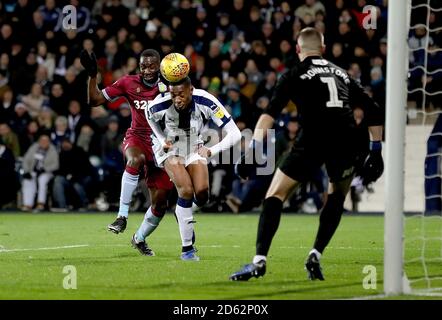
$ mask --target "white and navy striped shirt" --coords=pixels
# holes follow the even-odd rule
[[[207,122],[211,120],[217,127],[226,129],[228,134],[225,138],[230,135],[230,139],[221,144],[221,142],[211,148],[212,154],[220,152],[231,146],[242,138],[239,130],[228,112],[218,99],[206,91],[201,89],[193,89],[191,105],[188,109],[188,112],[177,112],[173,104],[170,93],[159,95],[151,102],[146,110],[146,117],[157,139],[163,144],[168,137],[188,135],[197,136],[201,135]]]

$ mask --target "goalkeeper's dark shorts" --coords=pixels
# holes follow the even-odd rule
[[[356,164],[360,157],[360,153],[350,144],[342,143],[333,145],[321,143],[322,147],[319,144],[305,147],[294,145],[279,163],[279,169],[286,175],[299,182],[306,182],[311,180],[315,175],[322,165],[325,165],[330,182],[337,182],[353,176]]]

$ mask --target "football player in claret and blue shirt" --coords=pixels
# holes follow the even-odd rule
[[[126,229],[129,207],[133,192],[137,186],[141,167],[145,167],[146,182],[150,193],[151,205],[148,209],[144,218],[146,222],[143,226],[132,238],[132,245],[145,255],[154,255],[153,251],[148,247],[145,238],[155,230],[165,213],[167,206],[168,193],[174,187],[166,172],[155,165],[151,141],[152,131],[145,118],[145,110],[148,104],[161,92],[165,92],[168,88],[159,80],[160,56],[158,52],[148,48],[140,55],[140,73],[135,75],[126,75],[101,91],[97,85],[97,64],[95,55],[84,50],[81,54],[81,63],[89,74],[88,93],[91,106],[95,107],[120,97],[125,97],[130,105],[132,117],[131,127],[127,130],[122,147],[127,162],[121,185],[120,205],[117,220],[108,226],[108,230],[118,234]]]

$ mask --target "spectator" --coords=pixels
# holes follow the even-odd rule
[[[22,133],[18,136],[20,144],[20,156],[23,156],[24,154],[29,148],[33,143],[37,142],[40,129],[37,121],[33,120],[31,120],[28,124],[26,128],[26,131]]]
[[[0,139],[0,181],[3,181],[0,185],[0,209],[5,205],[16,200],[17,196],[17,192],[19,188],[19,184],[18,177],[15,170],[15,159],[13,154],[11,150],[6,147],[2,139]]]
[[[259,39],[261,35],[261,30],[263,22],[260,12],[259,8],[253,5],[250,9],[249,16],[249,20],[244,30],[245,34],[245,40],[250,43],[254,41]]]
[[[259,71],[263,72],[267,70],[269,61],[267,54],[267,50],[262,41],[258,40],[252,42],[252,51],[246,64],[246,68],[248,67],[250,68],[249,64],[251,63],[255,64],[254,69],[259,69]],[[252,80],[249,75],[249,79],[254,82],[258,81],[255,79]]]
[[[146,21],[149,19],[153,19],[154,17],[154,8],[151,6],[149,1],[147,0],[138,0],[136,6],[135,13],[138,17],[144,21]]]
[[[4,93],[4,92],[10,89],[9,84],[11,76],[10,71],[10,66],[9,64],[10,60],[8,54],[4,53],[0,55],[0,98]]]
[[[5,23],[1,26],[0,31],[0,53],[7,53],[11,51],[13,39],[13,31],[12,27],[9,23]]]
[[[52,37],[54,32],[59,30],[58,24],[60,19],[60,16],[62,16],[61,10],[60,9],[56,7],[56,3],[55,0],[45,0],[45,4],[39,7],[38,10],[41,13],[43,17],[44,28],[48,31],[46,37],[50,38],[51,37],[48,33],[52,34]]]
[[[30,33],[30,41],[32,41],[31,46],[33,46],[39,41],[45,41],[46,39],[46,32],[47,30],[44,23],[44,16],[42,12],[37,10],[32,13],[32,27],[28,29],[26,31],[29,36]]]
[[[32,120],[27,111],[27,109],[26,105],[20,102],[15,105],[14,109],[14,113],[12,117],[9,122],[10,126],[16,133],[20,134],[24,132],[29,122]]]
[[[19,140],[17,134],[12,131],[10,127],[7,123],[0,123],[0,138],[3,142],[3,143],[7,148],[11,150],[15,158],[18,158],[20,155],[20,145]]]
[[[105,132],[107,128],[109,120],[109,115],[106,109],[105,108],[100,106],[101,107],[96,107],[92,108],[91,113],[91,122],[92,126],[98,130],[97,133],[101,134]]]
[[[291,68],[298,60],[298,58],[295,53],[295,51],[292,45],[289,40],[283,39],[285,40],[282,40],[279,47],[281,56],[282,62],[287,68]]]
[[[51,87],[51,92],[50,92],[48,105],[53,111],[55,113],[58,115],[62,115],[66,116],[68,112],[66,107],[68,104],[68,102],[64,94],[64,90],[63,87],[60,83],[53,83]]]
[[[279,52],[279,47],[280,39],[274,31],[274,25],[269,22],[262,24],[260,38],[266,48],[266,52],[271,56],[275,56],[280,53]]]
[[[68,111],[69,111],[67,119],[68,121],[68,128],[70,132],[71,136],[71,141],[76,142],[81,131],[82,126],[89,122],[89,119],[81,113],[81,107],[80,103],[76,100],[71,100],[69,104]]]
[[[40,70],[44,70],[44,74],[45,76],[44,80],[48,81],[53,79],[53,75],[55,70],[55,58],[53,54],[48,52],[48,50],[47,46],[45,42],[42,41],[37,44],[37,56],[36,58],[39,65],[39,67],[37,70],[37,74]],[[42,65],[46,69],[41,69]]]
[[[263,74],[262,73],[255,62],[255,60],[250,59],[248,60],[247,61],[246,66],[244,70],[250,82],[253,83],[257,85],[261,82],[263,78]],[[263,68],[263,70],[267,70],[267,68]]]
[[[99,140],[98,139],[97,135],[91,125],[87,123],[81,127],[81,130],[77,140],[76,145],[83,149],[83,150],[91,155],[95,155],[99,156],[100,154],[100,145],[101,141]]]
[[[52,144],[56,147],[57,151],[61,151],[61,144],[63,140],[68,139],[73,140],[71,133],[68,127],[68,121],[66,117],[64,116],[58,116],[55,120],[55,126],[52,132],[51,133],[51,140]]]
[[[35,78],[35,83],[39,83],[42,88],[42,92],[44,96],[48,96],[50,93],[52,83],[51,82],[48,77],[48,72],[47,68],[43,65],[39,65],[36,71]]]
[[[108,201],[112,203],[119,201],[120,189],[113,186],[120,185],[121,175],[124,170],[123,154],[121,149],[121,145],[124,136],[119,129],[119,121],[117,116],[110,116],[108,124],[108,128],[102,138],[101,147],[102,168],[104,172],[103,183],[103,190],[107,196]]]
[[[83,105],[86,104],[87,99],[86,94],[87,96],[87,91],[85,87],[86,79],[81,78],[81,74],[77,74],[77,70],[74,66],[70,66],[66,71],[64,78],[64,83],[63,87],[65,95],[68,100],[76,100]]]
[[[54,118],[53,120],[54,115],[52,110],[48,107],[44,106],[36,118],[39,126],[43,131],[48,131],[48,132],[52,130],[53,126]]]
[[[225,36],[225,42],[229,42],[236,36],[238,32],[238,28],[233,24],[231,24],[230,19],[230,15],[226,12],[221,12],[217,15],[219,15],[219,21],[217,29],[217,32],[222,31]]]
[[[48,97],[44,95],[43,96],[42,87],[39,83],[34,83],[31,88],[31,89],[30,93],[24,96],[20,96],[17,98],[26,105],[29,114],[32,118],[36,118],[41,110],[45,101],[48,100]]]
[[[62,43],[57,50],[55,57],[55,67],[54,74],[59,82],[61,78],[62,79],[63,79],[66,73],[69,61],[67,61],[68,57],[67,55],[68,47],[64,44]]]
[[[248,76],[244,72],[240,72],[237,77],[239,86],[240,86],[240,92],[243,96],[247,98],[247,99],[250,104],[253,103],[253,97],[256,91],[257,87],[256,83],[252,83],[248,81]]]
[[[276,83],[277,77],[276,73],[274,71],[270,71],[265,74],[265,78],[259,83],[254,96],[254,101],[257,101],[259,98],[264,96],[270,99],[272,95],[274,87]]]
[[[362,78],[361,80],[362,72],[362,71],[358,63],[351,63],[351,64],[348,70],[347,71],[350,76],[356,81],[359,83],[362,83]]]
[[[12,90],[8,88],[8,89],[4,91],[3,95],[0,101],[0,118],[4,121],[9,121],[12,119],[14,112],[15,101],[14,97],[13,92]]]
[[[232,24],[236,26],[239,30],[243,30],[245,29],[247,24],[247,20],[245,18],[248,14],[249,10],[247,1],[241,0],[233,0],[233,5],[231,10],[230,11],[230,20]]]
[[[130,126],[131,122],[131,114],[130,107],[125,101],[124,103],[120,105],[117,115],[119,120],[119,127],[120,133],[125,133]]]
[[[35,74],[38,67],[38,63],[37,62],[35,53],[29,52],[26,57],[25,63],[18,62],[17,70],[12,77],[11,81],[11,85],[14,89],[14,92],[16,95],[21,94],[27,94],[31,91],[31,87],[35,82]]]
[[[46,134],[41,134],[37,143],[34,143],[29,149],[24,156],[23,163],[23,183],[22,185],[23,201],[22,211],[30,211],[34,207],[36,193],[37,195],[37,202],[36,211],[40,211],[44,210],[47,198],[48,185],[53,176],[53,172],[57,170],[59,166],[59,158],[55,148],[50,141],[50,137]]]
[[[232,84],[226,87],[226,92],[225,105],[229,112],[235,121],[238,117],[244,117],[250,113],[250,105],[246,97],[241,94],[239,85],[235,84]]]
[[[314,0],[305,0],[305,4],[298,7],[295,11],[295,16],[303,20],[303,21],[305,25],[309,25],[309,18],[315,17],[319,10],[320,11],[324,12],[326,11],[324,6],[320,1]]]
[[[61,144],[61,150],[59,155],[60,163],[59,169],[55,173],[53,188],[53,194],[54,206],[53,211],[67,211],[69,202],[76,208],[83,210],[87,208],[89,202],[87,194],[91,191],[90,189],[93,181],[94,169],[90,163],[88,155],[83,149],[72,144],[72,143],[68,138],[64,138]]]
[[[275,30],[279,35],[281,37],[285,39],[289,39],[291,36],[291,30],[292,24],[291,20],[285,20],[285,16],[283,12],[280,7],[277,7],[273,14],[272,20],[272,24],[275,28]]]

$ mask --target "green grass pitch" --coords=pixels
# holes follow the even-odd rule
[[[340,299],[381,294],[383,289],[383,218],[375,216],[354,216],[346,214],[322,259],[323,270],[326,281],[307,281],[303,263],[313,242],[318,222],[318,215],[283,215],[268,258],[268,270],[265,277],[244,282],[228,282],[228,276],[242,265],[249,262],[253,256],[258,218],[256,214],[234,215],[196,214],[197,245],[201,262],[184,262],[180,260],[180,241],[178,228],[173,216],[168,214],[154,234],[149,239],[149,244],[156,253],[155,257],[142,256],[130,246],[130,238],[137,228],[143,216],[139,214],[130,214],[126,233],[115,235],[106,230],[107,224],[113,221],[114,214],[36,214],[8,213],[0,215],[0,299],[292,299]],[[436,259],[425,264],[427,271],[441,275],[441,262],[437,260],[441,253],[441,223],[439,219],[425,223],[426,232],[439,237],[438,241],[426,243],[424,253],[418,240],[409,244],[406,253],[407,258],[413,259],[424,255],[428,259],[433,254]],[[75,266],[77,274],[77,290],[67,290],[63,288],[64,275],[63,268],[68,265]],[[376,268],[377,282],[376,289],[363,289],[363,267],[370,264]],[[407,264],[407,274],[411,280],[424,276],[422,260],[416,259]],[[407,219],[406,230],[412,236],[422,231],[422,219]],[[414,283],[424,287],[429,283],[422,281]]]

